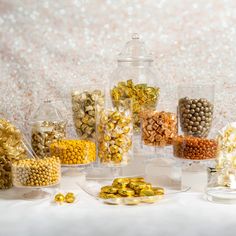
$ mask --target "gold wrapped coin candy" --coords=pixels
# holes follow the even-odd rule
[[[41,121],[39,122],[35,122],[32,127],[32,134],[31,139],[32,147],[34,151],[37,156],[38,157],[42,158],[50,155],[50,144],[58,140],[64,139],[66,136],[66,122],[60,121]]]
[[[112,111],[102,111],[99,117],[98,122],[98,138],[97,136],[98,143],[98,155],[102,164],[127,164],[131,158],[132,146],[132,126],[131,117],[124,112],[126,111],[117,111],[119,110]]]
[[[104,94],[102,90],[96,89],[89,89],[91,90],[81,92],[77,91],[72,92],[71,99],[72,97],[72,104],[73,118],[76,131],[78,136],[82,138],[83,139],[94,139],[96,135],[96,112],[100,112],[104,105]]]
[[[100,198],[105,199],[111,199],[117,198],[117,205],[119,202],[119,200],[124,199],[123,203],[129,205],[136,205],[142,202],[148,203],[152,203],[161,198],[164,194],[164,189],[159,187],[154,187],[149,183],[147,183],[143,177],[134,177],[132,178],[118,178],[114,179],[112,185],[110,186],[105,186],[101,187],[101,189],[98,195]]]
[[[58,184],[60,182],[61,172],[60,161],[58,157],[51,156],[53,157],[46,157],[42,159],[25,159],[16,161],[12,164],[13,182],[14,186],[27,186],[34,187],[49,186]]]
[[[22,136],[19,130],[12,124],[8,121],[4,119],[0,119],[0,189],[6,189],[12,187],[13,183],[12,182],[12,170],[11,166],[13,161],[24,159],[27,157],[25,148],[24,147],[22,140]]]
[[[96,147],[94,142],[86,140],[61,140],[51,144],[50,149],[51,150],[51,154],[59,157],[61,162],[61,164],[71,165],[88,164],[95,161],[96,155]]]
[[[148,108],[155,108],[157,104],[159,97],[160,89],[157,87],[153,87],[149,86],[146,84],[134,84],[132,80],[128,80],[126,81],[120,82],[115,86],[111,89],[111,94],[112,100],[115,105],[120,105],[122,101],[128,98],[132,98],[132,108],[134,124],[133,123],[134,129],[135,131],[139,131],[140,127],[140,123],[139,114],[143,107]]]

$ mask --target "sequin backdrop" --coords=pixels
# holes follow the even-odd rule
[[[215,107],[215,127],[219,128],[228,121],[232,121],[236,114],[236,85],[233,86],[236,80],[236,0],[230,0],[146,0],[121,0],[117,1],[113,0],[56,0],[0,0],[0,62],[1,68],[0,75],[1,113],[13,120],[19,127],[27,127],[30,115],[44,98],[56,98],[69,105],[69,92],[72,87],[80,88],[82,83],[87,80],[97,83],[109,79],[111,71],[116,68],[116,57],[133,32],[140,33],[148,48],[153,53],[155,60],[154,65],[157,77],[157,83],[164,84],[171,84],[175,86],[179,83],[187,82],[216,83]],[[163,92],[159,106],[164,106],[165,102],[176,104],[174,91],[167,95]]]

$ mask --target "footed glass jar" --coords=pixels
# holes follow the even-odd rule
[[[125,165],[129,163],[131,159],[133,154],[132,145],[132,140],[133,132],[131,110],[131,99],[126,99],[121,102],[116,106],[112,106],[112,104],[108,102],[104,109],[99,113],[97,115],[97,141],[98,155],[100,163],[109,167],[117,166],[121,166]]]
[[[55,142],[55,141],[64,139],[66,136],[66,127],[67,123],[65,119],[63,117],[59,110],[52,101],[48,100],[46,100],[41,104],[33,117],[32,121],[31,122],[32,126],[31,133],[31,141],[32,147],[35,153],[38,158],[43,158],[47,156],[50,156],[50,147],[51,143]]]
[[[123,50],[119,55],[118,60],[118,67],[113,73],[110,80],[110,92],[113,103],[115,105],[119,104],[119,102],[125,99],[130,98],[132,99],[132,113],[134,132],[139,133],[140,131],[140,122],[139,113],[142,109],[142,107],[151,108],[155,108],[158,102],[160,90],[156,82],[157,78],[153,71],[151,66],[153,61],[152,57],[147,52],[144,44],[140,39],[138,34],[133,34],[131,41],[128,42]]]

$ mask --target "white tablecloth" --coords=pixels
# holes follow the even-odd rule
[[[236,205],[215,204],[204,200],[201,193],[195,193],[191,192],[179,194],[167,201],[162,201],[158,203],[148,205],[124,206],[107,205],[98,201],[80,189],[76,183],[76,178],[67,177],[62,180],[61,189],[56,191],[74,191],[78,196],[78,202],[70,205],[66,204],[59,206],[52,203],[50,199],[28,201],[16,199],[4,199],[4,195],[0,192],[1,196],[0,205],[0,235],[3,236],[32,236],[47,236],[54,235],[59,236],[74,235],[78,236],[87,235],[94,235],[98,236],[103,235],[125,235],[129,236],[148,235],[162,236],[167,235],[181,236],[208,235],[236,236]]]

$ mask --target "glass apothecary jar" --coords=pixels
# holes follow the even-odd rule
[[[113,73],[110,80],[110,92],[112,100],[115,105],[119,103],[120,101],[128,98],[132,98],[132,109],[133,125],[135,133],[140,133],[140,122],[139,113],[143,107],[151,108],[155,108],[158,102],[160,90],[156,82],[157,78],[153,71],[151,66],[153,61],[152,57],[147,52],[144,44],[140,39],[138,34],[133,34],[131,41],[127,42],[125,47],[119,55],[118,60],[118,67]]]
[[[95,140],[96,132],[96,112],[100,112],[103,109],[105,100],[105,84],[100,85],[88,84],[82,84],[79,90],[73,90],[71,94],[71,98],[73,118],[75,128],[78,138],[86,140]]]
[[[103,110],[99,113],[97,113],[97,140],[98,156],[100,164],[110,167],[127,165],[132,158],[133,154],[132,143],[133,131],[132,116],[131,112],[132,100],[130,99],[126,99],[121,101],[114,107],[111,102],[107,101]]]
[[[60,111],[57,107],[55,103],[50,100],[45,100],[39,107],[36,112],[33,116],[31,122],[31,142],[33,150],[38,158],[43,158],[50,155],[50,146],[53,142],[64,139],[66,136],[66,129],[67,123],[65,119],[62,115]]]

